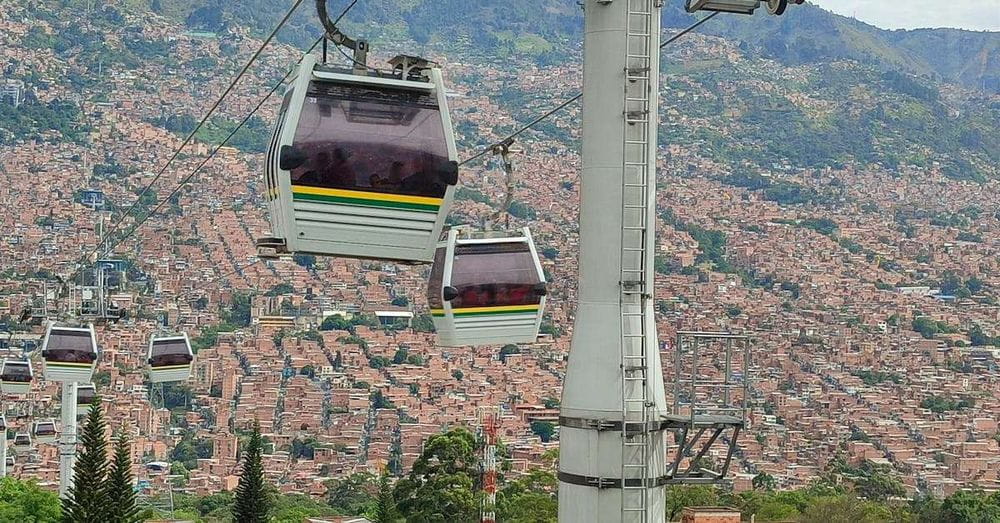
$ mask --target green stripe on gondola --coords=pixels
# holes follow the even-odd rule
[[[485,316],[492,315],[536,315],[539,310],[535,309],[534,310],[514,311],[476,311],[466,312],[458,311],[454,313],[455,317]]]
[[[374,207],[379,207],[431,212],[435,213],[439,211],[440,205],[425,204],[419,203],[375,200],[337,196],[296,193],[294,195],[294,200],[299,201],[315,201],[327,203],[334,203]]]
[[[46,361],[45,364],[47,366],[69,369],[88,369],[94,367],[95,364],[91,363],[81,363],[59,362],[50,362]]]
[[[539,305],[523,305],[521,306],[476,307],[475,308],[453,309],[453,315],[456,317],[463,317],[493,315],[533,315],[538,313]],[[444,309],[431,309],[431,313],[433,317],[446,317]]]
[[[151,367],[151,372],[164,371],[183,369],[191,368],[191,364],[182,364],[184,365],[165,366],[155,367]]]

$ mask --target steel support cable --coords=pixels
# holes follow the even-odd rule
[[[553,115],[569,106],[582,98],[583,93],[581,92],[540,116],[531,122],[523,126],[503,139],[488,146],[476,154],[462,161],[459,165],[463,166],[484,156],[490,153],[497,147],[509,142]],[[712,12],[667,40],[660,45],[660,50],[694,30],[709,20],[715,17],[720,12]]]
[[[82,261],[86,261],[100,250],[100,245],[115,233],[128,216],[132,214],[144,197],[164,174],[185,147],[192,141],[194,137],[234,88],[292,15],[301,4],[303,0],[296,0],[292,6],[277,25],[263,42],[237,75],[181,144],[174,152],[153,179],[144,188],[130,207],[126,211],[99,240],[97,246]],[[107,251],[111,251],[111,247]]]
[[[292,66],[285,74],[268,92],[232,131],[211,152],[192,172],[179,182],[177,187],[150,212],[146,214],[143,218],[133,225],[129,232],[120,239],[111,244],[107,250],[111,251],[127,239],[153,215],[157,213],[160,209],[197,175],[206,164],[213,159],[222,148],[226,146],[239,130],[241,130],[263,105],[284,83],[294,70],[296,66]],[[358,0],[353,0],[341,13],[334,23],[339,22],[357,4]],[[312,53],[325,37],[321,36],[306,50],[305,54]]]
[[[151,217],[155,214],[187,185],[193,178],[199,174],[204,166],[215,157],[220,150],[241,130],[271,96],[279,89],[294,70],[294,66],[281,78],[242,120],[239,124],[230,131],[223,141],[216,145],[209,155],[202,160],[195,169],[179,182],[177,186],[153,209],[134,224],[124,236],[109,245],[108,252],[112,251],[119,245],[126,240]],[[322,39],[318,39],[307,51],[308,53],[314,50]]]

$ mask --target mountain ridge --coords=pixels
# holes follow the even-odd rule
[[[887,30],[807,4],[790,9],[783,17],[768,16],[761,9],[755,17],[721,16],[698,29],[701,33],[742,41],[747,49],[792,66],[809,62],[848,59],[1000,94],[1000,33],[951,29]],[[345,19],[345,27],[372,40],[408,38],[420,46],[455,44],[460,37],[486,54],[505,56],[512,53],[533,55],[539,62],[548,64],[573,59],[579,51],[582,34],[582,9],[559,0],[510,0],[499,7],[493,3],[470,0],[368,0],[357,3]],[[245,24],[262,33],[270,29],[289,6],[263,0],[181,2],[177,0],[129,0],[130,8],[146,8],[184,21],[190,26],[217,30],[225,23]],[[280,39],[304,46],[320,35],[311,2],[304,2]],[[697,18],[685,12],[681,2],[676,0],[664,7],[663,20],[665,28],[686,27]],[[339,13],[343,6],[331,2],[330,13]]]

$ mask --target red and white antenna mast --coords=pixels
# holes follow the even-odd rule
[[[496,453],[500,420],[500,406],[487,406],[478,408],[480,433],[484,442],[482,467],[483,473],[483,486],[484,496],[481,511],[481,523],[495,523],[496,519],[495,511],[497,487],[497,472]]]

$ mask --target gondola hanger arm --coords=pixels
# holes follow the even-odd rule
[[[324,29],[324,36],[330,41],[339,46],[349,49],[353,52],[353,58],[355,69],[360,74],[367,72],[367,56],[369,47],[367,41],[358,39],[358,40],[353,39],[343,33],[329,17],[326,4],[327,0],[316,0],[317,12]]]

